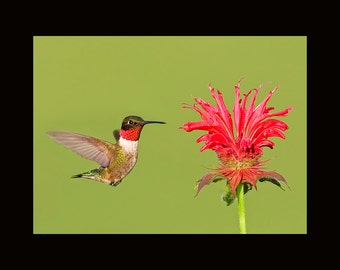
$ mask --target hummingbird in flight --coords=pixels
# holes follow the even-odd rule
[[[138,144],[141,132],[144,126],[152,123],[165,124],[165,122],[159,121],[147,121],[138,116],[128,116],[123,119],[120,130],[114,130],[113,132],[116,142],[112,143],[101,139],[72,132],[62,131],[55,131],[47,132],[48,136],[64,146],[70,149],[84,158],[97,162],[100,166],[87,172],[82,173],[71,176],[73,178],[82,178],[89,179],[109,184],[116,187],[126,177],[136,164],[138,153]]]

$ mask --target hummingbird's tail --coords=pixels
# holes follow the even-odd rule
[[[98,168],[91,170],[87,172],[82,173],[71,176],[71,178],[84,178],[96,180],[96,179],[100,173],[103,169],[104,168]]]

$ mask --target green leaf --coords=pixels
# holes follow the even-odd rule
[[[229,182],[226,186],[225,192],[221,195],[222,200],[226,202],[227,206],[231,205],[235,200],[236,199],[236,195],[234,196],[230,187]],[[248,183],[244,183],[244,193],[245,195],[248,191],[252,190],[252,185],[251,185]]]
[[[281,188],[283,190],[284,190],[280,183],[276,179],[268,177],[264,177],[260,179],[257,181],[264,182],[266,181],[274,184]]]
[[[244,193],[245,195],[248,191],[252,190],[252,185],[248,183],[244,183]]]
[[[281,185],[279,181],[278,181],[274,178],[268,177],[264,177],[260,179],[257,181],[262,182],[269,182],[279,187],[283,190],[285,189],[281,186]]]
[[[231,205],[235,200],[236,199],[236,195],[233,195],[232,191],[230,187],[229,182],[226,186],[225,192],[223,193],[221,199],[222,197],[222,200],[226,202],[227,206]]]
[[[197,186],[196,184],[197,191],[195,195],[195,197],[196,197],[202,188],[206,185],[210,184],[210,182],[214,182],[215,183],[224,179],[221,175],[213,173],[212,173],[204,175],[201,179],[200,178],[197,182]]]
[[[285,183],[288,187],[289,188],[290,188],[287,182],[283,176],[273,171],[271,172],[267,172],[261,176],[258,180],[258,181],[263,182],[267,181],[279,187],[283,190],[285,189],[281,186],[281,185],[280,181]]]

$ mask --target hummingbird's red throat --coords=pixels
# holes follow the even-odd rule
[[[120,136],[126,140],[135,141],[139,140],[140,135],[142,128],[142,126],[138,126],[138,127],[131,128],[127,130],[120,129]]]

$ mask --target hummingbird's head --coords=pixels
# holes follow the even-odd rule
[[[159,121],[151,121],[143,120],[141,117],[137,116],[128,116],[123,119],[123,121],[121,127],[120,136],[125,139],[127,140],[136,141],[138,140],[142,129],[144,125],[152,123],[165,124],[165,122]]]

